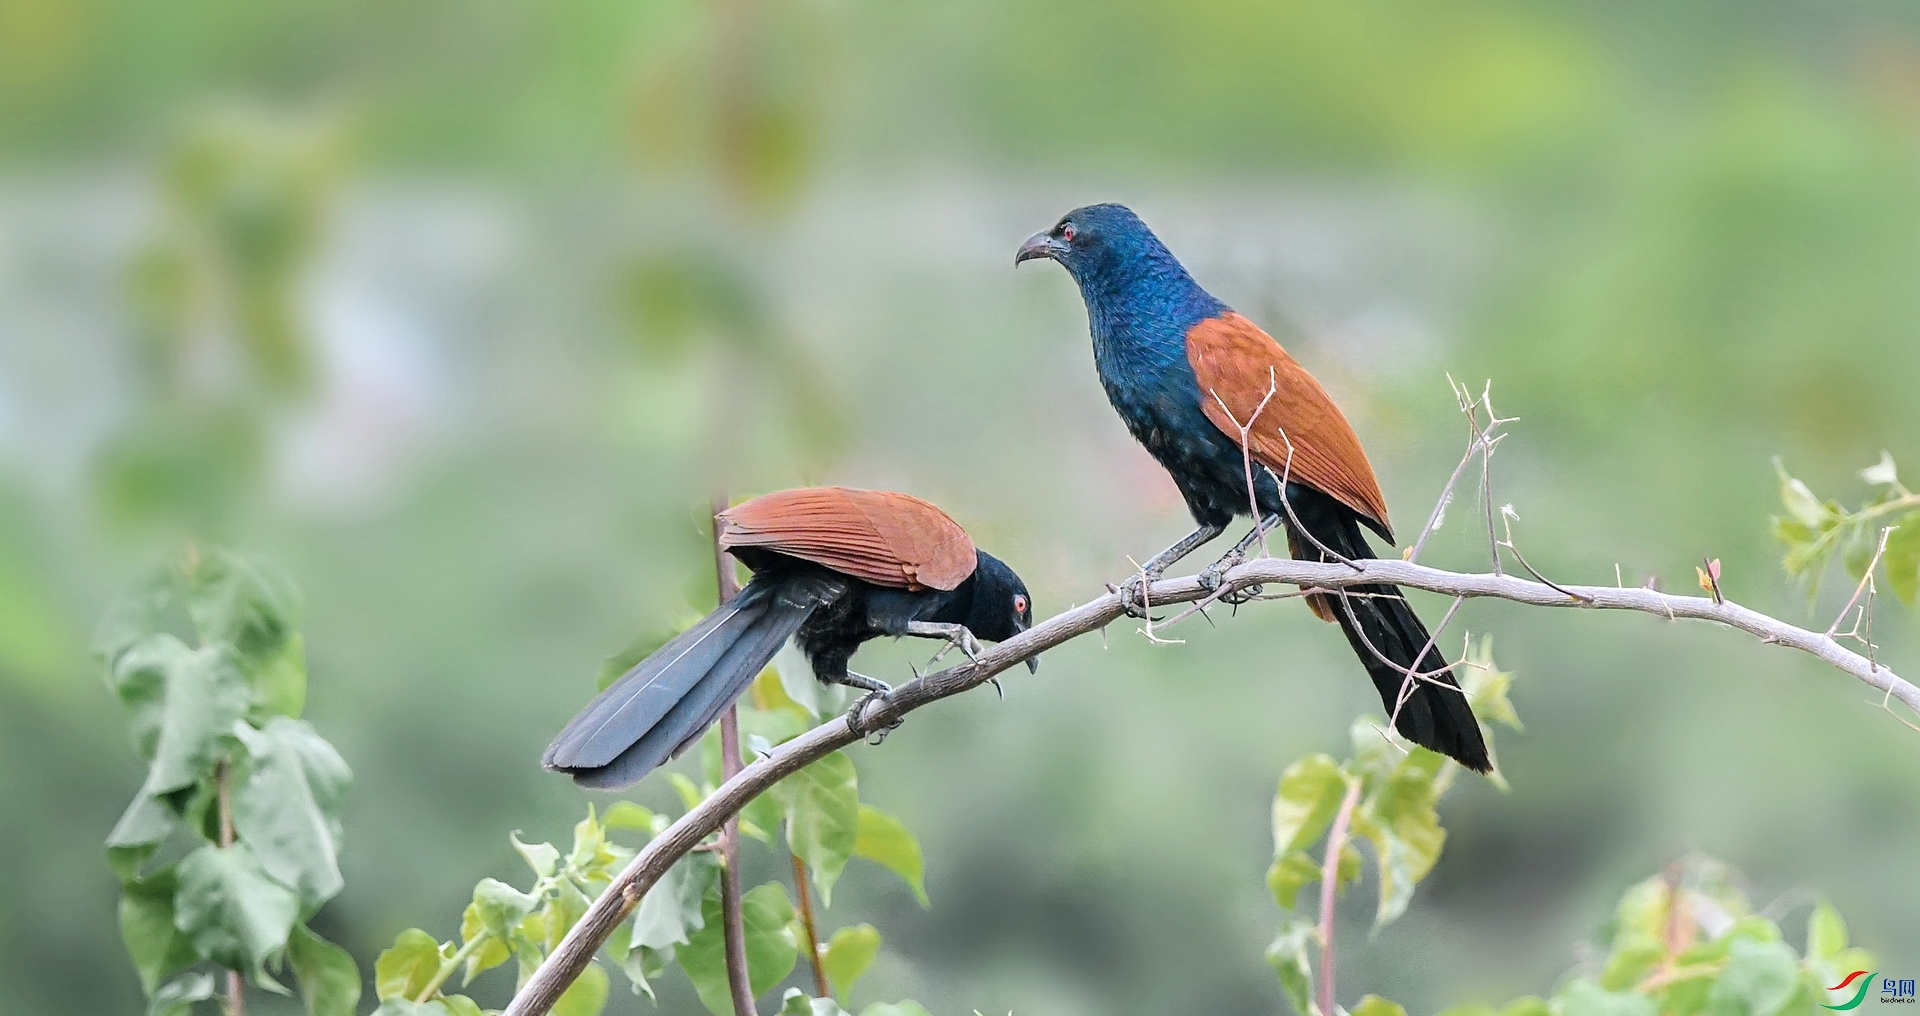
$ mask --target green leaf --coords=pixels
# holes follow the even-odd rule
[[[909,1001],[901,1001],[893,1003],[876,1003],[867,1007],[861,1011],[860,1016],[932,1016],[920,1003]]]
[[[486,1016],[486,1014],[472,998],[464,995],[456,994],[452,995],[444,995],[434,1000],[451,1016]]]
[[[1593,981],[1582,978],[1572,981],[1556,995],[1561,1016],[1657,1016],[1657,1010],[1652,1000],[1645,996],[1631,992],[1608,992]]]
[[[776,1012],[776,1016],[849,1016],[849,1014],[832,999],[824,998],[810,998],[798,988],[789,988],[783,996],[781,1008]]]
[[[212,999],[215,995],[215,980],[209,973],[196,973],[181,977],[165,985],[153,993],[147,1010],[148,1016],[188,1016],[196,1003]]]
[[[1369,993],[1361,998],[1355,1007],[1349,1011],[1349,1016],[1406,1016],[1406,1010],[1399,1004]]]
[[[922,907],[927,908],[930,904],[924,885],[924,859],[918,839],[899,819],[871,805],[861,804],[858,810],[855,855],[878,863],[892,871],[908,883]]]
[[[302,925],[296,925],[288,940],[287,958],[309,1016],[353,1016],[361,993],[361,982],[357,965],[346,950],[326,940]]]
[[[1779,481],[1782,504],[1792,518],[1809,528],[1820,528],[1827,520],[1827,513],[1820,501],[1803,482],[1789,475],[1780,459],[1776,458],[1774,463]]]
[[[377,997],[383,1001],[414,998],[421,993],[437,974],[444,958],[438,942],[424,931],[416,928],[409,928],[400,933],[391,947],[385,950],[377,957],[375,967],[375,982]]]
[[[587,911],[591,903],[571,879],[561,879],[552,896],[542,911],[545,920],[546,932],[545,951],[550,953],[557,948],[564,937]]]
[[[1292,920],[1285,925],[1266,951],[1266,959],[1276,972],[1286,995],[1298,1016],[1319,1016],[1319,1010],[1313,999],[1313,976],[1309,948],[1318,938],[1317,931],[1313,924],[1304,920]]]
[[[284,950],[299,909],[294,893],[270,878],[245,842],[225,848],[205,845],[187,856],[178,866],[178,888],[175,900],[175,924],[191,939],[197,951],[220,965],[246,972],[254,982],[277,990],[280,986],[266,974],[264,963]]]
[[[745,893],[741,905],[751,992],[757,997],[788,977],[800,951],[792,927],[793,909],[783,884],[767,883]],[[704,926],[676,951],[676,958],[693,982],[703,1003],[718,1016],[731,1016],[733,1011],[725,967],[724,948],[718,892],[713,892],[703,902]]]
[[[783,780],[778,787],[785,804],[787,842],[792,853],[808,865],[821,894],[823,905],[830,905],[832,887],[857,847],[860,806],[854,762],[842,751],[834,751]]]
[[[164,562],[128,584],[115,598],[90,641],[90,650],[111,683],[111,677],[122,654],[136,643],[168,627],[168,612],[180,590],[180,571],[170,562]]]
[[[119,924],[124,943],[141,981],[144,992],[151,996],[166,978],[199,962],[202,957],[196,952],[190,939],[175,926],[174,901],[178,883],[174,866],[167,866],[145,878],[124,884],[119,907]]]
[[[650,982],[664,973],[674,958],[673,949],[658,950],[647,947],[635,947],[628,955],[622,966],[623,972],[628,976],[635,994],[642,994],[658,1003]]]
[[[1267,878],[1275,899],[1284,909],[1293,910],[1301,888],[1321,881],[1323,874],[1321,863],[1302,850],[1296,850],[1275,860],[1269,870]],[[1362,858],[1350,842],[1343,845],[1337,877],[1337,887],[1342,890],[1360,877]]]
[[[259,731],[243,723],[234,729],[250,757],[236,771],[239,787],[232,797],[235,832],[252,847],[270,876],[297,891],[308,911],[337,894],[344,886],[338,862],[343,832],[342,813],[353,776],[341,756],[307,722],[276,716]]]
[[[1808,958],[1818,961],[1827,961],[1837,956],[1848,947],[1848,932],[1844,921],[1838,912],[1829,902],[1822,900],[1813,909],[1809,917],[1806,937]]]
[[[227,642],[255,661],[277,654],[298,624],[301,602],[295,585],[283,572],[264,561],[220,549],[206,550],[186,577],[187,609],[202,643]]]
[[[1353,830],[1373,843],[1379,861],[1380,891],[1375,924],[1376,928],[1399,917],[1409,904],[1416,885],[1436,863],[1446,836],[1437,816],[1437,793],[1429,760],[1416,753],[1404,758],[1388,779],[1368,793],[1354,813]]]
[[[1882,563],[1887,575],[1889,587],[1901,601],[1912,604],[1920,593],[1920,511],[1901,518],[1897,527],[1889,534]]]
[[[250,698],[241,660],[230,647],[219,645],[193,650],[171,635],[159,634],[146,637],[125,650],[113,672],[114,689],[132,713],[130,721],[138,751],[152,762],[142,793],[152,797],[189,787],[209,773],[226,751],[234,724],[245,717]]]
[[[505,962],[512,955],[508,939],[494,936],[488,932],[478,904],[470,902],[463,911],[460,931],[462,943],[470,943],[480,936],[485,936],[485,941],[470,953],[465,962],[463,984],[469,984],[478,974]]]
[[[1516,731],[1524,730],[1516,710],[1508,696],[1515,674],[1498,669],[1493,659],[1493,636],[1489,634],[1482,637],[1468,652],[1464,667],[1457,668],[1456,673],[1462,675],[1462,684],[1468,696],[1470,707],[1483,725],[1497,722]]]
[[[853,985],[866,971],[876,957],[882,941],[880,933],[870,923],[836,929],[823,949],[822,964],[832,989],[844,996],[850,993]]]
[[[554,1016],[598,1016],[604,1010],[609,994],[609,978],[604,968],[596,961],[590,961],[581,974],[567,989],[556,1002],[551,1011]]]
[[[616,802],[609,807],[602,821],[605,829],[632,829],[651,834],[656,813],[649,809],[632,801],[621,800]]]
[[[705,795],[700,788],[693,783],[691,779],[679,772],[670,772],[668,776],[670,784],[675,790],[686,810],[692,810],[703,800]]]
[[[1727,967],[1709,991],[1706,1012],[1712,1016],[1773,1016],[1784,1007],[1799,985],[1798,959],[1790,948],[1777,941],[1766,942],[1741,939],[1731,943]]]
[[[1611,947],[1599,983],[1606,990],[1625,990],[1641,983],[1666,956],[1666,936],[1673,904],[1673,892],[1665,878],[1653,877],[1638,883],[1626,892],[1615,909]]]
[[[178,824],[172,809],[161,799],[142,792],[130,804],[106,839],[106,850],[109,867],[123,883],[134,880],[158,846],[170,836]]]
[[[688,853],[674,864],[642,898],[636,910],[631,941],[634,947],[665,949],[685,942],[705,925],[703,903],[719,872],[719,863],[708,851]]]
[[[1499,1016],[1551,1016],[1552,1010],[1548,1002],[1536,996],[1522,996],[1510,1002],[1500,1010]]]
[[[609,867],[620,861],[621,855],[613,849],[606,839],[605,829],[598,820],[590,804],[588,815],[575,826],[573,846],[567,857],[567,867],[583,876],[605,878]]]
[[[1276,857],[1312,845],[1326,832],[1348,787],[1348,778],[1336,761],[1324,754],[1316,753],[1297,760],[1283,772],[1272,807],[1272,823]]]
[[[1860,471],[1859,476],[1867,484],[1879,486],[1899,486],[1896,464],[1889,452],[1882,450],[1878,462]]]
[[[632,922],[627,922],[620,925],[609,939],[608,946],[610,952],[628,979],[632,990],[637,995],[643,995],[658,1003],[650,981],[662,974],[672,958],[672,949],[661,950],[631,945]]]
[[[308,681],[303,635],[292,631],[275,653],[255,661],[250,675],[253,692],[253,705],[249,715],[256,725],[276,716],[298,717],[304,708]]]
[[[499,940],[507,941],[513,930],[540,902],[539,898],[522,892],[507,884],[489,877],[478,882],[473,891],[471,905],[480,927]]]

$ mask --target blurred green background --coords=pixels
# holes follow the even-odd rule
[[[1055,268],[1011,268],[1017,242],[1076,204],[1115,199],[1135,206],[1214,292],[1270,328],[1337,394],[1367,443],[1403,533],[1418,529],[1465,442],[1445,374],[1492,391],[1516,430],[1495,459],[1496,503],[1513,503],[1528,559],[1558,579],[1691,585],[1702,556],[1722,557],[1731,596],[1823,628],[1844,589],[1814,607],[1783,578],[1768,533],[1775,453],[1816,488],[1851,498],[1882,448],[1920,470],[1920,12],[1895,2],[1542,2],[1015,0],[572,0],[454,3],[0,1],[0,969],[8,1014],[138,1011],[98,845],[140,779],[118,707],[87,662],[87,633],[118,584],[184,532],[228,541],[282,562],[305,588],[311,719],[355,767],[344,892],[315,925],[363,963],[411,923],[447,936],[476,878],[517,872],[505,831],[564,838],[584,795],[536,765],[545,741],[592,691],[600,660],[711,597],[703,514],[716,483],[741,496],[806,481],[894,487],[934,498],[1025,574],[1044,614],[1090,596],[1189,527],[1172,486],[1125,434],[1095,383],[1079,295]],[[1281,1012],[1285,1004],[1261,953],[1280,917],[1264,888],[1272,781],[1300,753],[1343,749],[1350,717],[1379,706],[1335,631],[1280,602],[1152,646],[1127,623],[1049,654],[1041,673],[917,714],[880,749],[858,749],[867,798],[903,816],[927,845],[931,912],[884,876],[844,882],[833,920],[875,919],[889,944],[855,1001],[915,996],[935,1011],[1054,1015]],[[1825,892],[1893,971],[1920,969],[1920,743],[1845,676],[1706,626],[1471,603],[1461,626],[1494,635],[1528,731],[1501,740],[1511,795],[1477,784],[1447,798],[1448,850],[1406,919],[1368,940],[1365,899],[1344,910],[1342,992],[1377,991],[1422,1010],[1543,990],[1576,962],[1618,891],[1689,848],[1722,855],[1784,912]],[[1477,571],[1486,557],[1463,499],[1422,560]],[[1882,602],[1882,660],[1920,671],[1911,609]],[[898,680],[921,647],[873,646],[863,670]],[[698,1011],[679,984],[664,1011]]]

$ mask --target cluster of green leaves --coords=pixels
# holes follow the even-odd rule
[[[1266,881],[1280,907],[1293,912],[1302,888],[1322,881],[1327,861],[1336,863],[1336,892],[1341,892],[1361,878],[1363,864],[1355,840],[1364,840],[1373,848],[1379,887],[1375,928],[1397,919],[1406,911],[1415,888],[1437,861],[1446,837],[1436,806],[1462,769],[1441,754],[1419,746],[1404,747],[1387,733],[1387,723],[1363,716],[1352,727],[1353,756],[1342,762],[1319,752],[1298,760],[1283,772],[1271,811],[1276,853]],[[1295,1008],[1304,1016],[1320,1016],[1313,995],[1312,946],[1320,942],[1320,929],[1312,918],[1302,915],[1288,919],[1266,954]],[[1477,717],[1519,730],[1519,719],[1508,697],[1513,675],[1493,666],[1491,637],[1483,637],[1469,652],[1465,664],[1456,669]],[[1327,847],[1320,862],[1307,851],[1331,833],[1348,794],[1353,794],[1347,837]],[[1484,721],[1481,725],[1491,754],[1493,734]],[[1493,778],[1504,790],[1505,782],[1496,774]]]
[[[338,863],[342,834],[341,817],[352,774],[337,752],[298,716],[304,706],[307,677],[297,591],[283,575],[262,562],[220,549],[201,553],[190,546],[181,557],[157,567],[122,595],[96,635],[94,650],[110,686],[127,708],[135,748],[149,765],[145,781],[106,841],[108,863],[122,883],[120,918],[123,937],[150,1001],[150,1016],[180,1016],[216,993],[209,965],[235,970],[263,989],[285,993],[274,973],[289,967],[311,1015],[351,1016],[360,992],[359,974],[351,956],[306,928],[306,921],[344,886]]]
[[[1892,527],[1879,563],[1889,588],[1902,600],[1911,604],[1920,593],[1920,498],[1900,482],[1894,460],[1884,451],[1879,461],[1858,474],[1872,490],[1857,508],[1847,508],[1835,500],[1818,498],[1804,482],[1791,476],[1777,459],[1781,500],[1786,514],[1773,519],[1774,533],[1786,547],[1783,563],[1789,574],[1807,581],[1811,593],[1817,593],[1820,578],[1837,557],[1848,574],[1858,581],[1872,566],[1883,528]]]
[[[1816,903],[1807,921],[1803,951],[1795,952],[1775,920],[1754,912],[1726,866],[1710,858],[1689,857],[1628,890],[1615,910],[1604,960],[1593,970],[1579,971],[1563,979],[1550,997],[1524,996],[1500,1006],[1476,1003],[1449,1007],[1437,1016],[1813,1016],[1824,1007],[1844,1006],[1847,991],[1835,990],[1852,972],[1877,969],[1873,955],[1849,944],[1845,923],[1830,903]],[[1406,1016],[1402,1006],[1369,994],[1352,1011],[1352,1016]]]
[[[553,844],[512,842],[531,870],[533,884],[524,891],[490,878],[479,883],[462,919],[459,938],[441,942],[418,928],[404,931],[376,962],[376,985],[382,1005],[375,1016],[478,1016],[483,1011],[470,997],[441,991],[455,972],[464,970],[463,986],[484,971],[516,958],[522,985],[638,849],[610,841],[610,832],[637,833],[643,840],[666,831],[671,819],[624,800],[599,817],[591,813],[575,827],[573,846],[564,855]],[[711,840],[678,861],[647,894],[553,1011],[562,1016],[597,1016],[607,1003],[609,979],[601,960],[622,970],[635,993],[654,997],[653,982],[674,965],[685,973],[704,1004],[718,1016],[732,1016],[721,917],[721,855]],[[836,751],[785,779],[742,810],[739,827],[744,839],[801,859],[822,910],[831,905],[833,887],[853,858],[865,858],[897,874],[925,907],[924,862],[919,842],[897,818],[859,799],[857,773],[850,756]],[[785,884],[773,880],[743,892],[742,918],[751,989],[758,997],[793,975],[808,940],[805,922]],[[801,734],[821,718],[824,693],[810,675],[783,679],[779,668],[768,668],[739,703],[744,756]],[[875,959],[882,942],[878,929],[864,923],[840,927],[819,943],[819,958],[832,992],[843,998]],[[718,730],[702,740],[700,781],[678,771],[665,774],[688,811],[714,792],[722,778]],[[832,997],[814,998],[793,989],[781,1010],[822,1015],[843,1013]],[[860,1016],[910,1016],[925,1012],[913,1003],[871,1005]]]
[[[1564,978],[1550,997],[1525,996],[1500,1006],[1478,1003],[1450,1006],[1437,1016],[1810,1016],[1830,1001],[1843,1001],[1833,989],[1855,970],[1875,970],[1873,956],[1849,945],[1845,923],[1830,905],[1820,902],[1811,912],[1801,953],[1790,947],[1776,921],[1754,911],[1726,866],[1707,857],[1689,857],[1626,891],[1606,932],[1604,960]],[[1383,725],[1364,717],[1353,726],[1354,755],[1344,763],[1316,753],[1286,769],[1272,808],[1276,853],[1267,881],[1281,907],[1293,911],[1301,888],[1322,881],[1326,854],[1337,848],[1336,888],[1341,891],[1361,878],[1363,863],[1354,839],[1370,843],[1380,877],[1376,928],[1404,914],[1417,883],[1435,866],[1446,838],[1436,805],[1462,770],[1442,756],[1417,746],[1404,751],[1388,741]],[[1316,923],[1301,916],[1288,922],[1267,952],[1293,1006],[1301,1016],[1324,1016],[1315,998],[1312,947],[1322,944]],[[1473,646],[1460,673],[1476,715],[1518,730],[1521,724],[1507,695],[1513,676],[1494,667],[1489,639]],[[1350,817],[1351,836],[1315,860],[1306,850],[1328,835],[1350,793],[1355,795]],[[1349,1011],[1349,1016],[1407,1016],[1398,1004],[1369,993]]]

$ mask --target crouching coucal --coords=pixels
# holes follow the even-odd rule
[[[937,506],[906,494],[825,486],[772,493],[726,509],[717,516],[719,545],[755,573],[739,595],[661,647],[600,693],[556,738],[542,758],[546,768],[569,773],[581,785],[606,789],[631,784],[691,745],[747,687],[790,637],[795,639],[820,681],[885,694],[888,685],[847,669],[860,644],[880,636],[943,638],[973,656],[980,640],[1005,641],[1032,625],[1031,601],[1022,580],[1004,563],[976,547],[965,531]]]

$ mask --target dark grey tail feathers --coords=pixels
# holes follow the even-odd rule
[[[1394,728],[1411,741],[1445,755],[1476,772],[1491,772],[1491,761],[1479,725],[1440,649],[1397,587],[1385,585],[1348,586],[1346,596],[1327,596],[1328,606],[1375,685],[1389,716],[1395,717]],[[1373,558],[1352,512],[1321,494],[1320,498],[1293,497],[1297,517],[1328,548],[1350,559]]]
[[[542,757],[546,768],[567,772],[582,786],[605,789],[629,785],[690,746],[745,689],[814,610],[845,593],[845,580],[817,573],[788,573],[755,578],[737,597],[667,643],[605,689],[563,729]]]

